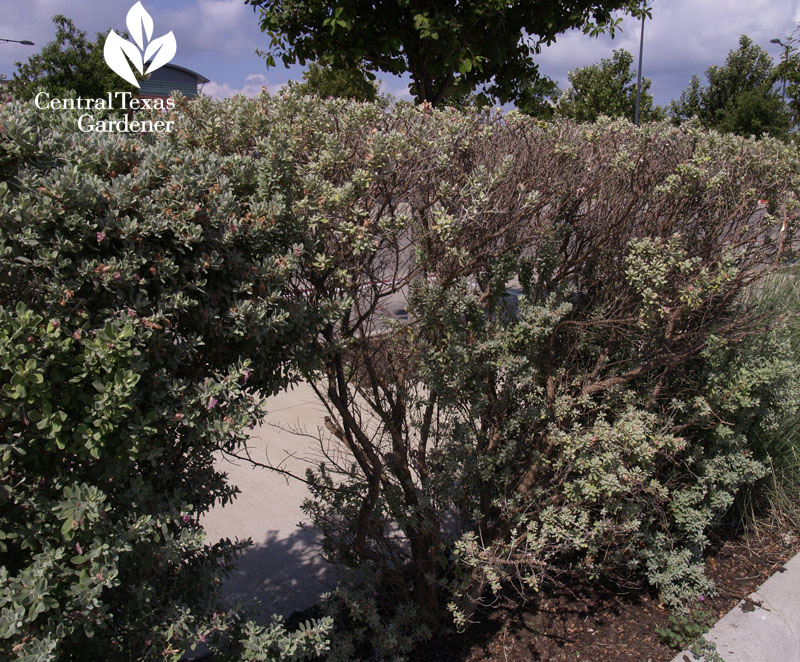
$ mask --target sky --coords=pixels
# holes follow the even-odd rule
[[[740,34],[747,34],[777,61],[783,49],[769,41],[774,38],[786,39],[800,24],[800,0],[652,0],[653,18],[646,22],[644,30],[643,75],[652,80],[651,92],[657,103],[663,105],[678,97],[694,73],[700,75],[712,64],[723,64],[729,51],[736,48]],[[264,86],[273,93],[289,80],[300,80],[303,68],[297,66],[287,69],[281,64],[268,70],[255,50],[268,47],[268,39],[259,30],[257,13],[242,0],[142,0],[142,4],[154,20],[153,38],[173,30],[177,43],[177,53],[172,62],[200,73],[211,80],[203,88],[204,93],[220,98],[237,94],[256,95]],[[51,16],[60,13],[72,18],[76,26],[92,35],[114,28],[119,32],[125,30],[125,17],[134,0],[0,0],[0,38],[34,41],[36,46],[0,42],[0,72],[10,78],[16,69],[15,61],[24,61],[55,36]],[[595,39],[576,31],[562,34],[555,44],[536,56],[541,72],[557,81],[562,90],[568,86],[567,75],[570,70],[598,62],[601,58],[610,57],[615,48],[626,48],[638,58],[641,23],[628,16],[622,23],[622,31],[612,40],[606,36]],[[382,91],[401,98],[409,98],[407,78],[378,74],[382,81]]]

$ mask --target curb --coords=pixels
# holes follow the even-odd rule
[[[797,554],[775,573],[754,592],[740,602],[711,628],[703,638],[716,645],[716,651],[724,662],[800,662],[800,554]],[[699,660],[711,661],[704,657],[698,657],[684,649],[671,662],[695,662]]]

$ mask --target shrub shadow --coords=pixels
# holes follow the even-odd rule
[[[335,588],[334,568],[321,557],[320,533],[311,528],[299,528],[289,535],[276,530],[267,531],[263,542],[256,543],[243,552],[230,573],[223,588],[223,599],[230,605],[238,604],[253,610],[254,619],[261,623],[267,623],[274,613],[288,618],[293,612],[304,610],[318,602],[320,594]]]

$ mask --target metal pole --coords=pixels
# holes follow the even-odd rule
[[[784,66],[784,70],[782,73],[782,101],[785,106],[785,92],[786,72],[785,70],[788,59],[789,52],[791,47],[789,45],[785,44],[778,38],[770,39],[770,43],[779,45],[784,48],[784,50],[782,58]]]
[[[641,86],[642,68],[643,41],[644,31],[645,15],[643,12],[642,16],[642,20],[640,42],[637,83],[634,125],[639,126],[640,110]],[[642,9],[646,8],[646,1],[645,5]]]
[[[782,101],[785,107],[785,100],[786,78],[786,71],[784,71],[782,79]],[[784,45],[784,68],[786,68],[788,64],[788,56],[790,47],[788,45]]]

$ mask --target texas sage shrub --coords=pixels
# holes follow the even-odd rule
[[[294,340],[317,327],[321,311],[287,299],[287,283],[294,272],[303,233],[283,206],[280,168],[249,155],[217,152],[187,143],[188,132],[168,138],[147,134],[80,134],[75,127],[78,112],[47,112],[17,102],[0,109],[0,553],[0,657],[25,661],[179,659],[189,645],[205,640],[221,659],[300,659],[325,649],[328,620],[289,634],[279,619],[262,628],[219,606],[217,596],[224,572],[242,543],[208,541],[197,519],[212,506],[233,499],[235,490],[213,466],[215,452],[240,448],[250,427],[264,416],[260,399],[286,385],[296,353]]]
[[[625,586],[653,585],[670,606],[711,590],[700,561],[711,531],[742,488],[765,474],[743,434],[770,374],[757,370],[731,380],[727,365],[742,343],[768,326],[769,318],[742,296],[796,249],[799,165],[797,149],[768,139],[758,142],[696,129],[603,120],[593,125],[545,124],[514,115],[481,115],[403,105],[390,108],[289,95],[233,101],[228,114],[209,117],[209,102],[195,106],[193,140],[251,154],[292,173],[282,201],[304,236],[290,297],[299,304],[340,309],[339,318],[299,341],[307,353],[323,355],[323,368],[305,374],[327,408],[326,460],[308,474],[313,496],[305,508],[324,535],[324,551],[340,568],[340,584],[327,601],[339,624],[331,658],[397,659],[420,640],[451,625],[464,626],[479,605],[501,598],[527,598],[544,586],[604,577]],[[245,136],[237,126],[259,126]]]

